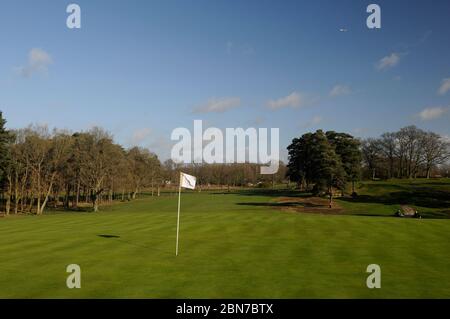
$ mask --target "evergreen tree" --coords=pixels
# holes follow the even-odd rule
[[[5,180],[8,169],[10,162],[9,144],[11,140],[11,136],[9,132],[5,129],[6,121],[3,117],[3,114],[0,110],[0,180],[2,185],[4,185]]]
[[[309,185],[313,178],[312,159],[311,155],[312,149],[311,150],[312,144],[311,142],[313,135],[312,133],[308,133],[298,138],[294,138],[291,145],[288,146],[288,151],[290,160],[287,166],[288,166],[287,176],[292,180],[297,182],[301,188],[302,188],[305,183],[308,190]]]
[[[361,173],[361,164],[362,158],[360,148],[360,142],[351,135],[346,133],[339,133],[332,131],[328,131],[326,134],[328,141],[334,146],[336,154],[340,157],[342,164],[346,174],[347,181],[352,182],[352,196],[356,195],[355,188],[355,182],[360,179]]]
[[[359,146],[359,142],[350,135],[343,133],[337,133],[332,131],[325,133],[320,129],[314,133],[309,133],[305,134],[299,138],[294,139],[292,143],[288,148],[289,154],[288,175],[291,179],[299,183],[314,184],[313,192],[317,195],[325,192],[329,194],[331,208],[332,202],[333,188],[344,190],[347,181],[351,181],[353,185],[355,181],[359,178],[361,157]]]
[[[313,181],[315,184],[315,193],[319,193],[325,190],[329,196],[329,207],[332,207],[333,187],[342,190],[345,188],[346,174],[341,159],[337,154],[333,145],[328,140],[326,135],[321,129],[315,132],[311,141],[312,147],[311,158],[313,163],[312,167],[313,175]]]

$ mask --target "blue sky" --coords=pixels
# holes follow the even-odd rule
[[[137,145],[149,147],[166,159],[170,148],[170,132],[177,127],[192,127],[194,119],[203,119],[206,126],[224,127],[280,127],[281,148],[286,148],[292,138],[319,128],[345,131],[360,137],[374,136],[412,124],[450,136],[450,1],[256,1],[251,0],[139,1],[72,1],[80,5],[82,12],[82,29],[72,31],[66,27],[66,8],[70,1],[2,1],[0,8],[0,107],[11,128],[24,127],[31,123],[44,123],[52,127],[83,130],[95,125],[102,126],[112,132],[117,142],[126,146]],[[371,30],[366,27],[366,6],[375,2],[381,6],[382,29]]]

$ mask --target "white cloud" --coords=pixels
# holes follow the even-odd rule
[[[212,98],[208,100],[206,104],[200,106],[194,109],[193,113],[222,113],[229,110],[240,106],[241,101],[239,97],[226,97],[222,98]]]
[[[46,73],[48,70],[48,66],[54,62],[51,57],[48,53],[41,49],[37,48],[32,48],[28,55],[28,64],[24,66],[19,67],[18,70],[19,74],[25,77],[29,77],[36,73]]]
[[[422,110],[422,111],[418,113],[418,117],[423,121],[432,120],[440,117],[449,111],[449,108],[447,107],[429,107]]]
[[[142,143],[150,134],[151,133],[151,129],[147,128],[141,128],[143,129],[139,129],[133,132],[133,134],[131,138],[131,144],[134,145],[138,145]]]
[[[450,91],[450,78],[447,78],[442,80],[441,85],[438,91],[439,94],[442,95],[443,95]]]
[[[304,106],[306,102],[306,97],[302,94],[297,92],[293,92],[287,96],[279,98],[280,99],[272,100],[268,101],[267,104],[268,107],[273,110],[279,109],[287,107],[296,108]]]
[[[340,84],[336,84],[332,89],[329,94],[333,97],[347,95],[351,94],[351,89],[349,86]]]
[[[378,70],[382,70],[390,68],[396,66],[400,61],[400,55],[397,53],[393,53],[389,55],[384,57],[380,60],[378,62],[376,66],[376,67]]]

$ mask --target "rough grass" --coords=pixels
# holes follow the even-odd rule
[[[338,200],[349,215],[322,215],[290,212],[263,204],[274,201],[278,196],[298,196],[296,192],[246,191],[228,194],[187,192],[182,195],[181,243],[179,257],[174,257],[177,197],[168,195],[144,199],[103,209],[100,213],[59,213],[40,216],[0,218],[0,298],[117,298],[121,297],[142,298],[450,298],[450,219],[405,219],[390,217],[398,204],[394,199],[399,198],[423,205],[427,198],[416,199],[402,194],[421,194],[423,188],[436,190],[437,197],[428,203],[438,203],[426,208],[431,215],[449,208],[448,197],[440,197],[441,191],[448,192],[449,182],[431,182],[413,183],[393,181],[367,183],[359,194],[373,197],[358,201]],[[366,266],[373,263],[380,264],[382,272],[382,288],[374,290],[366,288]],[[82,271],[82,288],[70,290],[66,286],[66,266],[73,263],[80,264]],[[387,194],[400,191],[400,197]]]

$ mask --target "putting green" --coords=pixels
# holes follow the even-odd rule
[[[114,205],[98,213],[52,213],[42,216],[14,216],[0,219],[0,298],[117,298],[121,297],[142,298],[389,298],[450,298],[450,219],[404,219],[385,216],[325,215],[288,212],[265,204],[273,201],[274,196],[267,192],[245,192],[232,194],[196,193],[182,194],[180,255],[175,258],[175,241],[177,196],[166,194],[160,197],[147,197],[130,203]],[[366,284],[366,267],[372,263],[381,265],[381,289],[367,289]],[[66,267],[69,263],[81,266],[81,289],[67,289],[66,284]],[[349,212],[370,214],[361,202],[354,203],[339,201]],[[389,207],[384,203],[374,203],[375,207]]]

